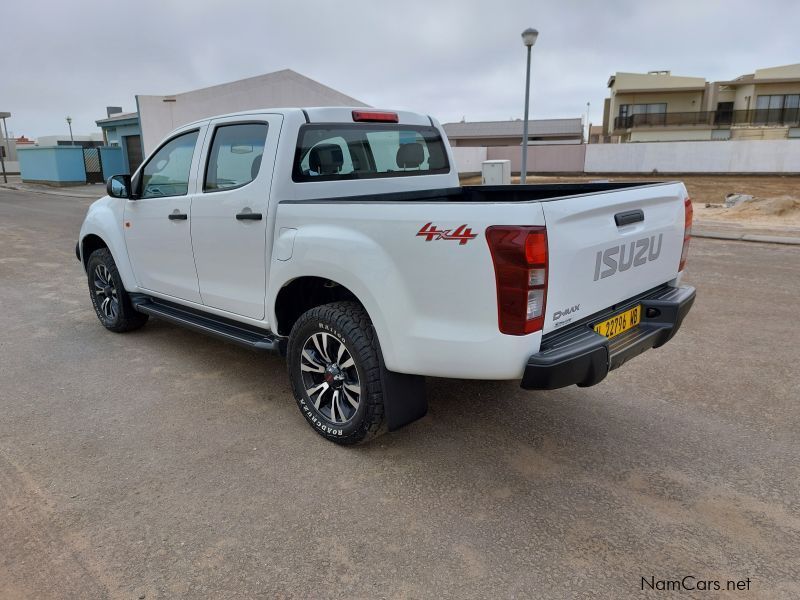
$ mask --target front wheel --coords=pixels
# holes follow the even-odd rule
[[[137,329],[143,326],[148,320],[148,315],[138,312],[134,309],[129,296],[125,290],[112,255],[108,249],[103,248],[95,251],[89,257],[87,264],[88,283],[91,300],[97,316],[104,327],[115,332],[125,332]]]
[[[304,416],[317,433],[338,444],[349,445],[366,441],[382,433],[385,429],[384,405],[380,371],[380,350],[371,321],[362,307],[354,302],[337,302],[314,308],[303,314],[293,327],[289,337],[287,360],[290,379],[296,401]]]

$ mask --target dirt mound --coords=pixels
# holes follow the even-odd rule
[[[731,218],[740,219],[783,218],[800,216],[800,200],[792,196],[780,196],[772,198],[756,198],[725,210],[725,214],[729,215]]]
[[[731,208],[726,208],[721,204],[702,204],[694,201],[695,217],[699,220],[710,219],[716,221],[727,221],[738,226],[785,227],[800,227],[800,198],[793,195],[780,195],[769,197],[756,197],[749,201],[743,202]]]

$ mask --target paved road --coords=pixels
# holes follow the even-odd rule
[[[291,398],[283,362],[152,320],[142,331],[126,335],[108,334],[96,321],[72,247],[88,201],[0,189],[0,598],[415,597],[492,598],[665,596],[641,591],[641,578],[750,579],[750,592],[718,593],[713,597],[800,597],[800,350],[797,312],[800,293],[800,247],[694,240],[687,278],[699,288],[699,298],[681,333],[667,347],[646,353],[596,387],[526,394],[513,383],[430,380],[430,415],[365,447],[344,449],[313,435]]]

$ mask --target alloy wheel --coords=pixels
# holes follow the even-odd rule
[[[116,319],[119,312],[119,303],[118,292],[113,279],[109,270],[104,264],[98,264],[94,271],[93,284],[98,308],[105,318],[112,321]]]
[[[350,421],[355,415],[360,405],[361,389],[358,373],[354,359],[344,343],[335,336],[325,332],[313,333],[305,342],[301,352],[301,371],[305,392],[320,415],[333,423],[341,425]]]

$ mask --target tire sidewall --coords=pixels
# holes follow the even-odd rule
[[[369,408],[367,400],[371,391],[354,341],[322,315],[314,314],[301,318],[292,331],[287,355],[290,377],[296,401],[304,416],[311,426],[324,437],[334,440],[344,440],[360,433],[364,429],[366,413]],[[305,389],[301,368],[301,354],[305,343],[311,335],[322,332],[332,335],[344,344],[354,361],[361,388],[358,408],[354,416],[346,423],[333,423],[316,410]]]
[[[98,318],[106,328],[113,328],[119,326],[123,318],[124,288],[113,258],[107,250],[99,250],[91,254],[87,263],[87,274],[90,297],[93,307]],[[107,268],[117,290],[118,306],[117,314],[115,319],[109,319],[103,313],[98,303],[94,287],[95,270],[98,265],[103,265]]]

